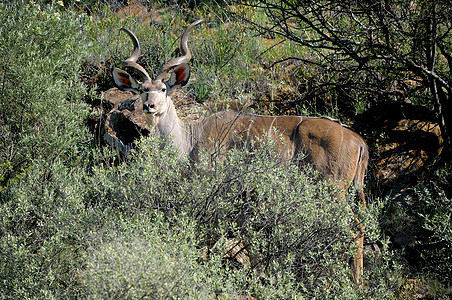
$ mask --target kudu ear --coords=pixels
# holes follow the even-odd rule
[[[121,90],[130,91],[137,93],[141,93],[139,91],[139,85],[135,79],[128,73],[118,68],[114,68],[113,73],[113,77],[116,84]]]
[[[171,89],[186,85],[188,83],[190,75],[190,68],[188,64],[186,63],[182,63],[176,67],[172,70],[170,79],[166,82]]]

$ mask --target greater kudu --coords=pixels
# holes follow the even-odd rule
[[[182,35],[180,48],[183,56],[174,59],[164,65],[155,80],[150,77],[145,69],[137,63],[140,53],[139,42],[133,33],[123,28],[132,40],[134,47],[132,55],[122,63],[122,67],[132,69],[141,77],[139,82],[125,71],[115,68],[113,74],[115,82],[120,89],[140,94],[143,102],[143,110],[147,115],[152,127],[157,129],[159,135],[172,141],[173,146],[196,161],[198,150],[205,149],[212,151],[225,150],[243,146],[252,140],[258,140],[268,136],[272,136],[283,161],[292,161],[298,164],[310,164],[326,178],[335,181],[344,192],[353,183],[358,195],[360,207],[365,207],[366,203],[363,191],[363,183],[368,161],[368,150],[365,141],[357,134],[335,120],[323,117],[285,116],[264,116],[234,111],[225,111],[214,114],[197,123],[191,124],[184,123],[178,116],[169,94],[174,88],[185,85],[189,81],[190,72],[188,62],[193,58],[187,43],[188,37],[195,26],[206,20],[198,20],[190,25]],[[359,228],[354,236],[359,248],[352,262],[354,279],[358,282],[362,282],[364,226],[356,219]]]

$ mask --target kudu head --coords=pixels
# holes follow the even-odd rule
[[[113,74],[114,80],[117,86],[122,90],[131,91],[135,93],[140,94],[143,102],[143,111],[152,117],[160,115],[167,111],[169,103],[171,100],[168,95],[174,88],[187,84],[190,74],[190,69],[188,63],[192,59],[192,54],[188,47],[188,39],[189,35],[195,26],[205,21],[205,19],[201,19],[191,24],[185,31],[181,38],[181,44],[180,48],[182,56],[173,59],[164,65],[154,81],[147,72],[137,61],[141,54],[139,42],[135,35],[130,31],[124,28],[120,28],[127,33],[132,40],[134,47],[132,55],[127,59],[121,63],[122,68],[126,68],[131,69],[140,76],[139,80],[134,78],[124,70],[117,68],[114,69]]]

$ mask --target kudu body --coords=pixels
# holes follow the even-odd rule
[[[168,94],[176,87],[185,85],[188,81],[190,73],[188,63],[192,56],[187,44],[188,37],[193,28],[205,20],[198,20],[187,28],[181,39],[181,48],[182,56],[174,59],[163,66],[159,75],[153,80],[141,65],[135,63],[140,55],[139,43],[135,35],[126,29],[123,29],[132,39],[135,48],[131,57],[121,63],[124,68],[131,68],[141,76],[140,81],[135,80],[131,75],[121,69],[115,68],[113,74],[116,83],[120,89],[132,91],[141,95],[143,103],[143,110],[148,116],[152,127],[156,128],[161,136],[171,140],[175,147],[196,161],[199,149],[205,149],[216,152],[244,146],[252,140],[258,140],[268,136],[273,137],[277,148],[282,156],[281,160],[303,164],[309,163],[327,179],[336,181],[345,193],[346,189],[353,183],[362,207],[366,205],[363,189],[363,183],[368,161],[368,150],[365,142],[359,135],[332,119],[297,116],[263,116],[233,111],[225,111],[214,114],[195,124],[188,124],[179,119],[174,104]],[[357,219],[359,229],[354,238],[358,244],[358,250],[352,264],[355,280],[360,283],[363,265],[362,253],[363,249],[364,228]],[[301,153],[302,158],[297,160]]]

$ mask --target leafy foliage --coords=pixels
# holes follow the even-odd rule
[[[210,285],[206,284],[208,273],[204,271],[204,266],[198,263],[201,258],[201,252],[196,249],[197,241],[193,227],[188,221],[181,220],[171,226],[158,215],[152,216],[137,214],[132,219],[125,217],[118,218],[116,222],[110,224],[111,228],[102,235],[97,235],[86,252],[86,271],[81,275],[82,285],[86,290],[87,297],[94,299],[116,299],[120,298],[135,299],[163,299],[178,298],[205,299],[212,298],[215,292]]]
[[[422,225],[426,232],[426,240],[422,254],[423,261],[426,270],[430,271],[435,278],[446,283],[452,280],[449,270],[452,266],[452,227],[451,219],[452,215],[451,198],[447,193],[449,186],[443,186],[443,184],[450,182],[450,165],[446,165],[444,168],[437,170],[434,174],[432,179],[421,182],[415,186],[415,190],[419,197],[419,202],[420,206],[419,213],[422,218]]]
[[[1,19],[1,29],[0,45],[3,55],[0,65],[1,74],[0,83],[0,112],[0,161],[2,165],[2,185],[6,184],[9,179],[18,177],[20,173],[26,172],[32,161],[42,159],[49,161],[60,159],[75,166],[89,141],[88,131],[83,122],[89,111],[87,106],[79,101],[86,92],[78,80],[81,59],[87,52],[87,44],[83,34],[83,17],[74,14],[62,13],[58,7],[52,5],[43,10],[38,4],[15,3],[8,5],[4,4],[0,5]]]
[[[104,184],[97,187],[92,197],[98,200],[98,204],[108,206],[112,204],[119,208],[122,215],[132,215],[146,211],[157,211],[171,224],[171,228],[181,228],[177,220],[182,216],[192,221],[196,235],[195,247],[202,248],[208,245],[214,257],[221,258],[229,250],[223,245],[227,240],[238,239],[249,246],[252,263],[244,268],[251,278],[236,278],[230,282],[223,277],[219,282],[225,281],[224,285],[218,285],[216,289],[229,294],[230,284],[236,293],[254,295],[260,297],[272,297],[276,295],[287,297],[294,294],[317,296],[340,295],[358,298],[360,294],[353,286],[347,259],[356,250],[350,236],[354,219],[347,205],[337,201],[333,187],[322,181],[309,169],[300,172],[296,167],[277,164],[271,145],[254,150],[230,151],[221,164],[210,163],[209,154],[204,157],[199,165],[192,166],[173,149],[163,145],[154,138],[142,140],[139,146],[140,152],[135,153],[131,161],[114,168],[96,170],[93,180]],[[384,282],[376,283],[364,293],[383,293]],[[374,275],[381,270],[377,267],[371,271]],[[249,280],[255,282],[251,286]]]

